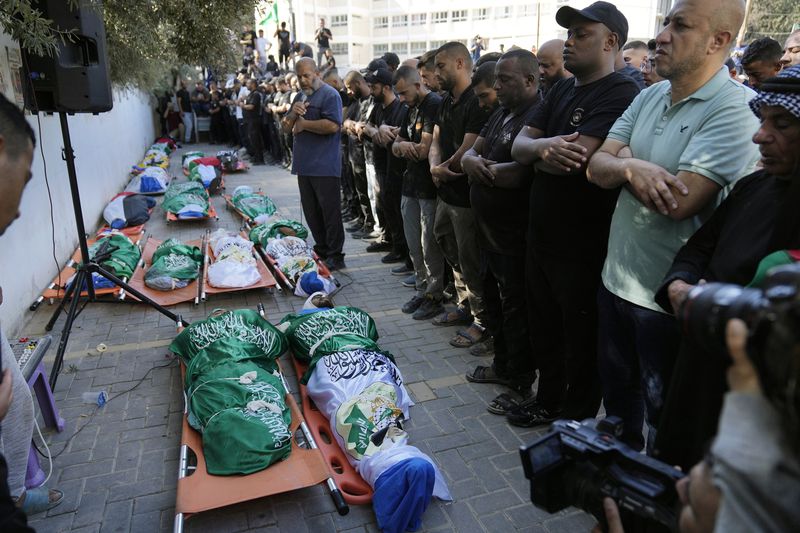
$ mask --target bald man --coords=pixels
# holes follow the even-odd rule
[[[744,0],[678,0],[665,19],[663,29],[656,38],[655,69],[668,82],[655,84],[640,94],[613,126],[606,140],[589,162],[589,180],[602,188],[621,189],[613,216],[598,301],[600,322],[598,359],[606,414],[620,416],[624,422],[623,439],[637,449],[643,448],[643,420],[649,425],[647,451],[653,452],[658,428],[659,446],[682,446],[668,434],[681,429],[660,423],[680,339],[677,321],[653,300],[678,250],[713,211],[721,190],[750,172],[758,159],[758,148],[749,140],[759,127],[747,103],[756,93],[731,79],[724,65],[744,17]],[[672,456],[666,459],[670,464],[687,464]],[[683,427],[687,420],[672,419],[672,425]]]
[[[780,61],[784,69],[785,68],[800,64],[800,30],[796,30],[789,35],[785,43],[782,56]]]
[[[294,135],[292,166],[292,173],[297,175],[302,208],[315,242],[314,249],[330,270],[339,270],[345,268],[343,248],[344,233],[339,199],[342,164],[340,138],[343,111],[341,97],[335,89],[321,80],[316,61],[311,58],[303,57],[296,62],[297,79],[301,90],[295,99],[290,110],[282,121],[282,129]]]
[[[538,60],[539,70],[540,89],[543,97],[551,87],[561,80],[573,76],[564,67],[563,53],[564,45],[564,41],[560,39],[553,39],[542,44],[536,56]]]

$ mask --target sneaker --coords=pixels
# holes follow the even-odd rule
[[[383,233],[373,229],[373,231],[372,231],[363,237],[364,240],[373,240],[380,239],[383,235]]]
[[[361,231],[363,229],[364,221],[362,220],[357,220],[352,224],[346,227],[345,230],[349,233],[353,233]]]
[[[417,282],[416,276],[413,274],[405,278],[402,282],[403,287],[414,288],[416,287],[416,280]]]
[[[412,317],[415,320],[429,320],[442,313],[444,308],[441,302],[436,300],[429,295],[424,295],[424,301],[413,314]]]
[[[366,226],[350,234],[355,239],[363,239],[366,235],[371,234],[373,230],[372,227]]]
[[[424,297],[415,295],[407,302],[402,306],[401,311],[406,314],[411,314],[416,312],[425,301]]]
[[[403,255],[393,252],[391,252],[385,256],[381,258],[381,262],[385,264],[397,263],[405,261],[405,257]]]
[[[335,271],[345,269],[347,268],[343,258],[328,257],[328,258],[324,260],[324,263],[330,271]]]
[[[412,267],[407,264],[403,264],[398,266],[391,269],[391,274],[397,276],[404,276],[410,273],[413,273],[414,271],[413,267]]]
[[[495,355],[494,346],[494,342],[493,337],[489,337],[488,339],[469,348],[470,354],[477,357],[487,357]]]
[[[548,410],[535,401],[524,402],[507,414],[506,417],[510,424],[520,427],[532,427],[546,425],[551,423],[560,417],[560,410]]]
[[[384,242],[379,241],[369,244],[366,248],[366,252],[374,253],[375,252],[386,252],[391,250],[391,244],[387,242],[383,241]]]

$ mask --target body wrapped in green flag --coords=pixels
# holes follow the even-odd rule
[[[272,216],[276,211],[276,207],[271,199],[266,195],[254,193],[233,194],[232,201],[236,209],[248,217],[254,219],[260,216]]]
[[[278,327],[286,333],[294,357],[303,363],[310,363],[316,356],[360,348],[377,349],[378,332],[374,321],[370,315],[360,309],[352,307],[336,307],[312,313],[289,314],[282,319]]]
[[[259,244],[266,249],[270,239],[277,238],[282,238],[288,236],[293,236],[305,240],[308,236],[308,230],[298,221],[276,217],[271,217],[268,221],[255,227],[250,231],[249,236],[250,240],[254,243]]]
[[[204,320],[195,322],[178,335],[169,348],[179,356],[186,365],[184,388],[187,400],[188,422],[203,435],[203,449],[208,473],[215,475],[249,474],[259,471],[288,456],[291,450],[291,412],[285,401],[285,391],[275,361],[287,347],[285,337],[273,326],[252,310],[240,310],[215,314]]]
[[[202,183],[194,181],[179,183],[172,182],[165,192],[162,208],[168,212],[180,216],[187,216],[203,217],[208,216],[209,210],[209,195]]]
[[[110,270],[118,277],[130,279],[141,255],[139,248],[125,235],[117,233],[113,233],[99,239],[89,247],[89,254],[92,259],[97,261],[102,266]]]
[[[153,254],[150,267],[144,275],[144,281],[147,286],[153,289],[165,291],[177,289],[185,287],[191,282],[198,278],[200,265],[203,259],[202,253],[198,247],[186,245],[175,239],[168,239],[159,245]]]

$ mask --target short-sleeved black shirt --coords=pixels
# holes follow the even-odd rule
[[[241,33],[241,41],[244,41],[244,46],[249,46],[254,47],[254,41],[256,38],[256,33],[251,30]]]
[[[437,119],[437,123],[439,127],[439,145],[442,163],[450,158],[459,148],[466,134],[479,134],[489,116],[489,112],[479,106],[478,98],[470,86],[460,97],[458,101],[454,101],[452,94],[448,93],[444,96]],[[440,199],[452,205],[462,207],[470,207],[468,179],[464,176],[452,181],[441,184],[437,191]]]
[[[297,54],[302,57],[306,57],[313,58],[313,50],[310,45],[303,43],[296,43],[299,45],[299,49],[297,50]]]
[[[324,48],[328,48],[330,47],[328,35],[332,35],[331,30],[327,28],[319,28],[318,31],[316,40],[319,47]]]
[[[525,238],[528,222],[530,180],[527,180],[521,188],[515,189],[488,187],[476,182],[471,185],[470,198],[478,229],[479,244],[488,251],[504,255],[521,256],[525,255]],[[500,163],[512,162],[511,149],[515,138],[522,128],[531,118],[539,104],[538,100],[520,114],[511,116],[509,110],[499,108],[493,113],[479,136],[484,139],[480,155],[485,158]]]
[[[399,190],[402,184],[402,180],[406,169],[406,160],[395,156],[391,152],[391,143],[386,150],[387,162],[386,173],[394,189]],[[408,114],[408,106],[396,97],[392,104],[383,109],[381,120],[382,124],[396,127],[400,127]]]
[[[436,93],[430,92],[417,107],[410,109],[400,129],[399,136],[406,140],[417,144],[421,142],[423,133],[432,134],[434,129],[436,117],[441,99]],[[429,162],[425,159],[421,161],[407,160],[407,168],[403,179],[402,194],[413,198],[436,199],[436,189],[431,177]]]
[[[619,190],[602,189],[588,182],[585,173],[566,176],[550,174],[536,169],[530,192],[530,212],[527,244],[541,251],[556,254],[563,257],[584,257],[588,252],[605,254],[610,223]],[[546,99],[536,110],[528,125],[544,131],[544,138],[578,132],[583,135],[604,139],[617,118],[622,114],[639,92],[639,88],[629,76],[616,72],[589,84],[575,87],[575,78],[569,78],[559,81],[548,91]]]
[[[257,90],[250,92],[246,98],[245,101],[246,104],[256,106],[251,110],[243,109],[243,117],[247,119],[257,119],[260,117],[262,104],[262,97],[261,93]]]
[[[400,126],[404,115],[405,115],[407,108],[397,97],[391,103],[385,107],[381,104],[376,103],[373,112],[370,116],[369,123],[376,127],[385,124],[393,126]],[[397,172],[396,162],[393,163],[390,169],[390,163],[395,157],[391,155],[390,150],[373,142],[371,144],[376,172],[381,175],[387,175],[391,171]],[[398,178],[402,176],[402,172],[399,173]]]
[[[290,32],[286,30],[280,30],[276,33],[280,42],[280,49],[288,52],[291,46],[290,39]]]
[[[176,94],[177,99],[180,101],[180,108],[181,112],[192,112],[190,97],[189,93],[186,89],[182,88],[182,89],[178,90]]]

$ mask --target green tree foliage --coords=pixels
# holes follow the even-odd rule
[[[221,71],[231,71],[237,66],[239,55],[238,36],[244,23],[252,21],[256,0],[105,0],[102,5],[108,45],[108,52],[112,83],[123,86],[134,86],[147,90],[161,88],[171,84],[175,75],[187,65],[199,65]],[[19,41],[22,46],[38,54],[56,53],[58,38],[69,38],[69,34],[57,28],[32,6],[32,0],[0,0],[0,27]],[[67,0],[74,5],[80,0]]]
[[[762,37],[771,37],[783,44],[791,31],[793,24],[800,22],[800,3],[796,0],[753,0],[744,39],[745,44]]]

